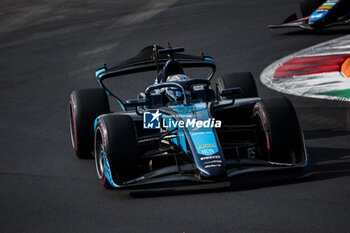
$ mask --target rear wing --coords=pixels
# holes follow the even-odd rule
[[[195,56],[176,52],[180,48],[168,49],[164,49],[157,45],[152,46],[148,46],[141,50],[139,54],[116,65],[109,67],[105,66],[101,68],[96,71],[96,77],[100,82],[104,79],[119,76],[128,74],[148,71],[157,70],[161,69],[170,58],[169,55],[173,56],[173,58],[181,64],[184,68],[201,67],[207,67],[212,68],[212,72],[209,75],[207,79],[210,80],[213,76],[216,69],[216,66],[212,57],[201,55],[203,56]],[[155,50],[157,51],[155,55]]]
[[[96,78],[99,83],[106,91],[108,95],[115,97],[120,104],[124,111],[126,108],[126,103],[119,98],[108,90],[103,83],[103,80],[110,78],[131,74],[136,73],[150,71],[155,71],[159,72],[170,59],[174,59],[178,62],[185,68],[195,68],[206,67],[211,68],[211,72],[208,75],[207,79],[211,80],[216,70],[216,66],[213,58],[208,56],[200,55],[202,56],[197,56],[180,53],[179,52],[185,50],[182,48],[171,48],[169,45],[169,48],[165,49],[163,47],[156,45],[148,46],[141,50],[136,56],[126,60],[116,65],[109,67],[105,65],[97,70],[95,74]]]

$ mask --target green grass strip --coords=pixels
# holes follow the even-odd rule
[[[336,90],[324,92],[318,93],[314,93],[317,95],[324,95],[338,97],[350,98],[350,89],[347,89],[343,90]]]

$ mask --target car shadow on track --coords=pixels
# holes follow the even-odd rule
[[[313,181],[329,179],[346,176],[350,176],[350,149],[327,148],[323,147],[311,147],[307,149],[311,158],[310,171],[310,175],[308,179],[309,181]]]
[[[348,136],[350,141],[350,131],[344,130],[336,130],[324,129],[322,130],[314,130],[304,131],[304,136],[306,140],[311,139],[330,138],[342,136]]]

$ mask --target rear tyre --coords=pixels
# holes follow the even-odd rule
[[[258,94],[255,82],[253,76],[250,72],[236,72],[238,73],[233,73],[224,75],[218,78],[216,86],[218,100],[228,99],[225,97],[221,97],[219,93],[222,90],[236,87],[240,87],[242,90],[242,94],[236,96],[236,98],[245,98],[258,97]]]
[[[94,133],[94,120],[100,115],[110,112],[108,98],[105,92],[102,88],[92,88],[90,89],[74,90],[70,96],[70,130],[72,145],[76,155],[80,158],[90,158],[93,151]]]
[[[312,14],[325,0],[300,0],[300,6],[301,12],[303,17],[306,17]]]
[[[103,186],[107,188],[117,187],[124,182],[137,177],[138,173],[139,158],[138,154],[138,142],[136,128],[134,123],[131,117],[126,115],[106,115],[98,118],[95,131],[95,140],[94,147],[95,161],[97,174]]]
[[[284,97],[276,97],[270,98],[263,99],[254,106],[253,113],[253,120],[258,126],[258,130],[256,134],[259,139],[261,159],[275,162],[286,163],[296,165],[305,162],[304,139],[297,117],[295,110],[290,101]]]

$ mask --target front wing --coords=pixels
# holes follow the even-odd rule
[[[198,185],[212,183],[218,183],[228,181],[234,181],[233,178],[238,177],[244,177],[250,174],[263,174],[260,176],[255,176],[258,181],[265,177],[267,181],[271,179],[271,174],[275,177],[282,176],[284,177],[300,175],[304,174],[304,168],[308,166],[308,161],[301,165],[294,165],[261,161],[246,159],[242,159],[239,164],[235,161],[226,161],[238,167],[227,169],[226,176],[214,180],[201,178],[196,175],[194,167],[190,164],[178,166],[171,166],[148,173],[143,176],[137,178],[124,183],[115,188],[122,189],[132,189],[155,188],[163,187],[167,188],[181,184],[182,187],[185,182],[188,185]]]
[[[289,17],[281,24],[269,25],[268,27],[269,29],[284,28],[300,28],[308,30],[314,30],[319,29],[332,27],[339,26],[350,25],[350,19],[343,20],[330,23],[322,25],[322,27],[318,27],[316,28],[311,25],[308,23],[309,19],[309,17],[297,19],[293,19],[297,17],[296,16],[295,14]]]

